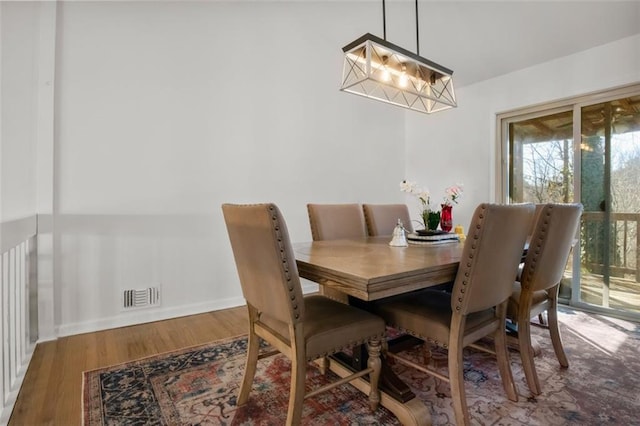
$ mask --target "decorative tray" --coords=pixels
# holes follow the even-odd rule
[[[421,235],[414,233],[409,233],[406,239],[416,241],[435,241],[452,240],[459,241],[459,237],[456,233],[440,232],[428,235]]]
[[[441,230],[434,230],[418,229],[420,230],[415,230],[415,233],[420,236],[431,236],[447,234],[449,233]]]

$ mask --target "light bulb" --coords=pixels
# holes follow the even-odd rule
[[[399,78],[399,83],[400,87],[406,87],[408,83],[408,78],[406,74],[406,67],[403,63],[402,68],[402,72]]]
[[[388,58],[387,56],[382,56],[382,76],[381,76],[383,81],[388,82],[391,80],[391,76],[387,66]]]

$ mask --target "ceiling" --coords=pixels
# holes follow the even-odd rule
[[[512,0],[508,1],[446,1],[418,0],[420,44],[420,55],[453,70],[456,87],[461,87],[545,62],[640,33],[640,0],[630,1],[561,1],[557,0],[535,1]],[[387,40],[411,51],[416,51],[415,4],[414,0],[386,0]],[[361,7],[378,7],[382,16],[382,1],[364,0]],[[372,28],[370,32],[382,36],[382,28]],[[553,78],[553,76],[540,76],[540,78]]]
[[[495,1],[475,0],[418,0],[419,55],[454,71],[455,88],[459,88],[598,46],[640,33],[640,0],[499,0]],[[275,3],[282,5],[325,4],[335,9],[335,13],[344,13],[354,22],[350,29],[365,27],[365,31],[383,37],[382,0],[178,0],[186,2],[241,3]],[[387,40],[412,52],[416,52],[416,0],[385,0]],[[140,0],[144,2],[175,2],[175,0]],[[355,38],[352,34],[344,39],[345,44]],[[353,9],[363,12],[352,16]],[[553,78],[553,76],[540,76],[540,78]],[[637,61],[640,68],[640,51]]]

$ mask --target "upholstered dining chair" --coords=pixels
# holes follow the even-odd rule
[[[334,204],[322,204],[308,203],[307,208],[309,221],[313,241],[361,238],[367,238],[366,230],[363,212],[361,206],[356,203]],[[324,286],[320,286],[319,293],[343,303],[349,303],[348,296],[340,291]]]
[[[364,238],[367,236],[363,212],[361,206],[356,203],[334,204],[313,204],[309,203],[307,208],[312,237],[313,241],[358,238]]]
[[[400,219],[407,233],[413,232],[409,211],[405,204],[362,204],[368,236],[391,236],[397,224],[398,219]]]
[[[562,343],[558,322],[557,309],[559,288],[570,252],[574,244],[583,208],[581,204],[550,204],[541,205],[533,230],[524,264],[518,282],[514,283],[507,311],[507,317],[517,325],[518,345],[524,372],[530,390],[534,395],[541,394],[541,389],[534,362],[534,351],[532,345],[530,319],[547,311],[549,333],[556,356],[562,368],[568,367],[568,361]]]
[[[383,317],[389,326],[448,349],[448,376],[439,373],[423,364],[419,364],[389,352],[386,356],[450,383],[456,425],[468,425],[470,421],[465,395],[463,371],[463,348],[486,336],[492,336],[503,386],[510,400],[517,401],[517,392],[510,367],[506,342],[505,319],[507,306],[534,210],[534,204],[501,205],[493,204],[481,204],[475,209],[464,245],[452,292],[434,291],[423,291],[378,302],[373,305],[372,311]]]
[[[381,341],[385,332],[385,325],[382,319],[368,312],[317,295],[303,297],[297,268],[285,221],[278,207],[272,204],[236,205],[224,204],[222,208],[249,317],[248,346],[246,364],[237,402],[240,407],[247,402],[256,370],[257,361],[265,355],[259,355],[259,337],[292,360],[291,385],[286,425],[298,425],[301,419],[304,399],[368,374],[370,383],[369,403],[372,411],[376,409],[380,400],[378,385],[381,367],[380,355]],[[368,367],[362,371],[304,394],[307,364],[311,361],[325,357],[349,347],[367,342],[368,354]]]

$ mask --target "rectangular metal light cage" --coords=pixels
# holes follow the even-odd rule
[[[368,33],[343,48],[344,56],[342,85],[340,90],[378,100],[424,113],[432,113],[457,106],[452,79],[453,71]]]

